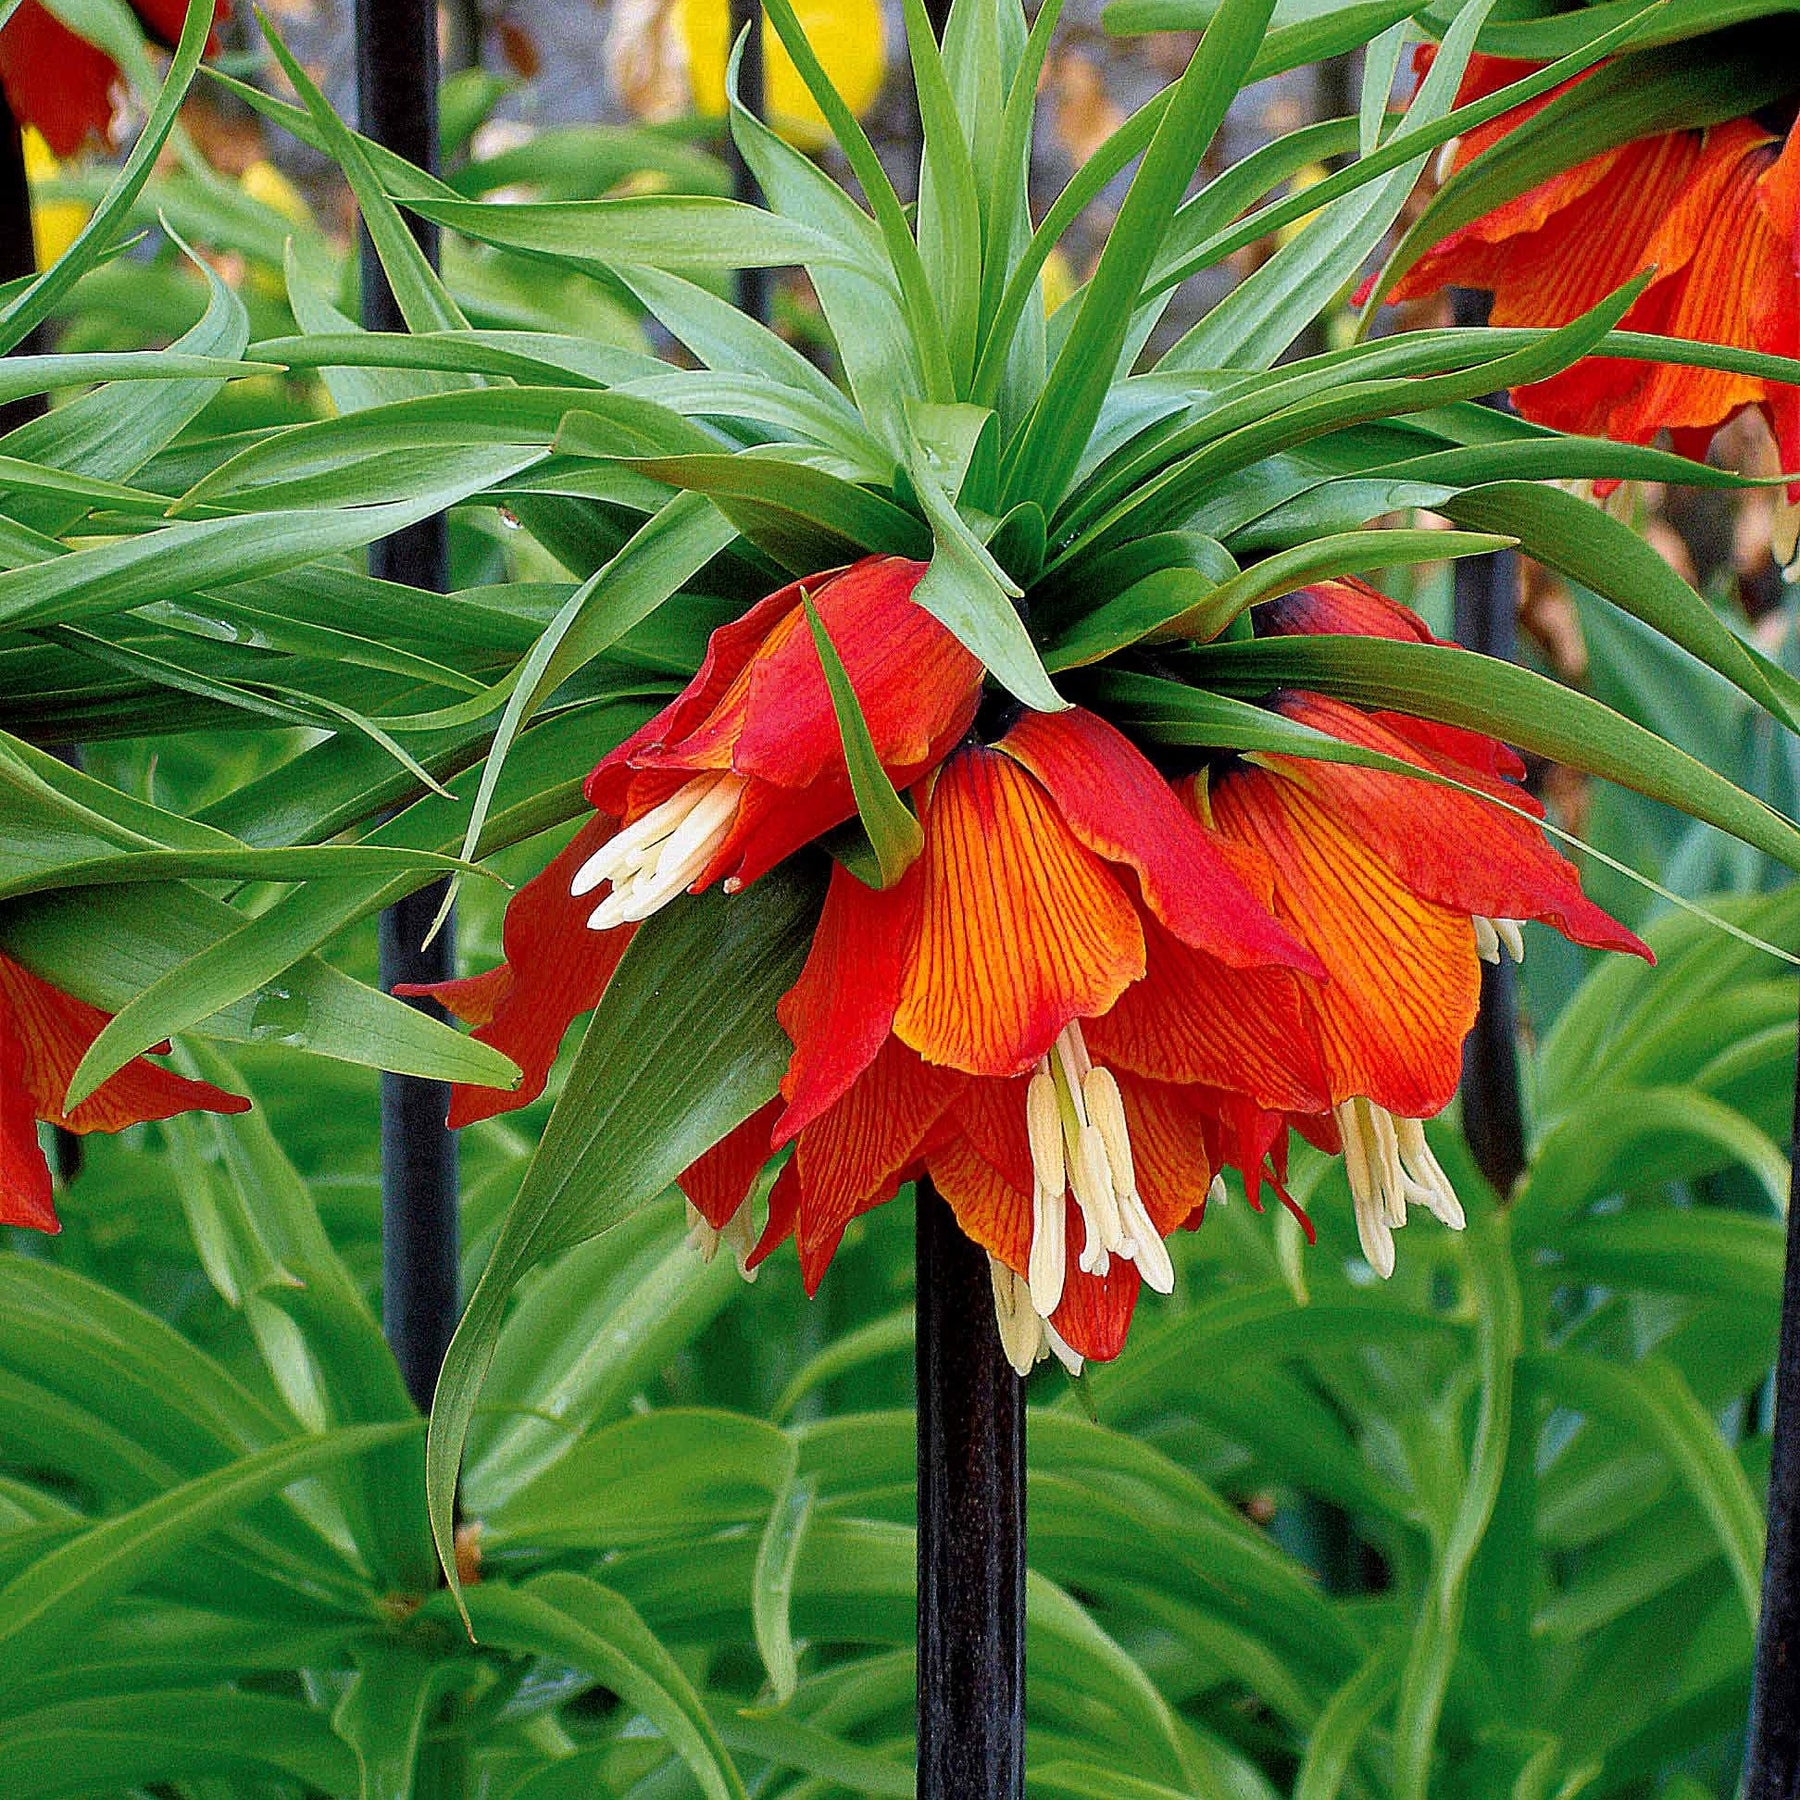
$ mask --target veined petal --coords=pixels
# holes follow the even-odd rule
[[[842,1098],[799,1134],[796,1152],[801,1188],[798,1236],[802,1278],[808,1292],[814,1292],[850,1220],[870,1205],[891,1197],[904,1171],[963,1083],[953,1072],[929,1067],[901,1043],[890,1039]]]
[[[774,1099],[756,1111],[686,1169],[676,1180],[684,1195],[716,1231],[723,1228],[741,1206],[771,1155],[771,1131],[782,1104]]]
[[[927,1169],[935,1186],[952,1208],[959,1226],[969,1238],[1021,1275],[1027,1274],[1032,1230],[1032,1199],[1029,1182],[1023,1190],[980,1154],[968,1136],[953,1131],[934,1143],[926,1154]],[[1023,1121],[1022,1095],[1017,1109]]]
[[[1062,1299],[1049,1321],[1068,1345],[1087,1360],[1109,1361],[1122,1351],[1141,1284],[1138,1266],[1132,1259],[1112,1257],[1105,1275],[1095,1275],[1080,1268],[1080,1255],[1085,1243],[1085,1230],[1079,1209],[1071,1197],[1067,1202],[1067,1270]]]
[[[38,1138],[37,1119],[26,1081],[24,1047],[13,1028],[7,1008],[0,1003],[0,1224],[31,1228],[54,1234],[61,1229],[54,1208],[51,1176]]]
[[[1327,1104],[1326,1079],[1300,994],[1315,983],[1282,969],[1235,970],[1183,943],[1152,920],[1145,920],[1147,976],[1128,987],[1112,1008],[1085,1027],[1088,1045],[1098,1061],[1161,1082],[1196,1083],[1240,1093],[1273,1110],[1317,1110]]]
[[[81,1059],[113,1016],[69,995],[4,956],[0,956],[0,1011],[9,1017],[11,1033],[19,1051],[20,1083],[36,1118],[77,1133],[119,1131],[129,1126],[196,1110],[235,1114],[249,1110],[251,1101],[136,1057],[71,1112],[63,1111],[68,1085]]]
[[[893,556],[867,558],[822,587],[811,589],[816,608],[856,694],[877,755],[890,771],[929,765],[967,731],[979,700],[982,665],[946,627],[911,598],[928,565]],[[740,771],[791,789],[843,769],[842,737],[811,633],[800,627],[755,660],[750,675],[746,714],[732,765]]]
[[[801,583],[794,583],[754,604],[746,613],[712,632],[702,666],[683,692],[604,757],[587,778],[585,793],[591,806],[620,820],[650,809],[633,792],[637,769],[672,744],[677,744],[697,731],[725,700],[764,641],[785,622],[788,629],[804,617],[800,609]],[[674,786],[685,776],[676,770]],[[729,755],[718,766],[729,765]],[[664,798],[672,785],[656,798]]]
[[[1317,760],[1271,757],[1258,759],[1313,795],[1393,869],[1418,896],[1467,915],[1546,921],[1578,943],[1651,957],[1646,945],[1583,895],[1575,867],[1548,845],[1538,827],[1458,790],[1378,770]],[[1277,710],[1330,735],[1507,795],[1503,784],[1472,780],[1479,772],[1433,757],[1350,704],[1316,695],[1295,692],[1284,697]]]
[[[889,1036],[919,905],[918,883],[913,872],[889,891],[871,890],[840,865],[834,865],[824,906],[799,980],[777,1005],[777,1018],[795,1047],[780,1088],[788,1103],[773,1137],[779,1147],[839,1099],[872,1062]]]
[[[1277,910],[1320,955],[1329,983],[1302,999],[1311,1015],[1335,1101],[1362,1094],[1403,1117],[1430,1117],[1450,1101],[1460,1072],[1462,1042],[1474,1021],[1479,989],[1478,964],[1468,912],[1453,912],[1419,897],[1333,808],[1299,783],[1254,766],[1230,773],[1211,790],[1214,819],[1226,835],[1258,846],[1275,869]]]
[[[1116,728],[1087,710],[1076,708],[1057,714],[1026,712],[997,746],[1031,771],[1053,798],[1070,830],[1096,855],[1135,869],[1147,906],[1176,937],[1236,968],[1280,965],[1317,970],[1310,955],[1257,902],[1211,834],[1179,800],[1164,777]]]
[[[946,762],[925,808],[923,852],[915,869],[920,885],[920,922],[903,974],[893,1030],[927,1060],[982,1075],[1007,1076],[1027,1071],[1071,1020],[1101,1014],[1144,969],[1143,936],[1134,907],[1099,858],[1072,833],[1036,779],[1011,757],[973,746]]]
[[[504,963],[482,975],[441,983],[396,985],[397,995],[434,997],[456,1016],[476,1025],[473,1036],[507,1054],[522,1069],[521,1083],[513,1090],[468,1084],[453,1086],[448,1122],[454,1129],[528,1104],[541,1095],[564,1035],[574,1018],[596,1006],[631,937],[632,926],[597,933],[586,926],[597,896],[574,897],[570,888],[577,870],[618,828],[612,818],[598,816],[587,821],[563,851],[509,899],[503,927]]]
[[[1215,1172],[1209,1141],[1218,1134],[1218,1097],[1201,1088],[1177,1086],[1123,1074],[1117,1077],[1128,1122],[1139,1190],[1153,1223],[1165,1237],[1202,1210]]]
[[[1416,613],[1358,578],[1342,578],[1306,586],[1251,609],[1257,638],[1294,635],[1352,635],[1431,643],[1441,643]]]
[[[1649,249],[1660,270],[1679,271],[1663,330],[1669,335],[1744,348],[1765,348],[1756,326],[1758,313],[1769,322],[1783,293],[1792,307],[1793,276],[1791,246],[1779,244],[1759,200],[1758,180],[1774,164],[1773,140],[1750,120],[1734,120],[1707,133],[1705,147],[1683,199],[1667,216]],[[1741,406],[1764,400],[1770,389],[1761,378],[1662,363],[1654,367],[1613,424],[1621,437],[1646,437],[1659,428],[1709,428],[1720,424]]]

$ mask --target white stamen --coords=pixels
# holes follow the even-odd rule
[[[1017,1375],[1026,1376],[1046,1352],[1044,1321],[1032,1306],[1027,1284],[1006,1265],[989,1253],[989,1267],[998,1329],[1004,1352]]]
[[[589,929],[606,930],[647,918],[699,878],[730,831],[746,783],[743,778],[728,772],[694,779],[610,841],[584,863],[571,885],[572,894],[582,896],[610,880],[611,890],[588,918]]]
[[[1460,147],[1460,137],[1449,139],[1441,146],[1434,164],[1434,178],[1437,185],[1441,186],[1449,180],[1454,170],[1455,159]]]
[[[1421,1120],[1397,1117],[1364,1097],[1356,1097],[1333,1108],[1343,1140],[1346,1172],[1352,1194],[1359,1237],[1366,1259],[1383,1279],[1392,1275],[1394,1264],[1393,1230],[1406,1224],[1408,1204],[1422,1205],[1450,1229],[1462,1229],[1466,1221],[1462,1206],[1447,1175],[1426,1141]]]
[[[1493,927],[1500,942],[1515,964],[1522,964],[1525,958],[1525,947],[1520,921],[1506,918],[1493,920]]]
[[[748,1266],[748,1259],[756,1244],[757,1235],[751,1219],[748,1195],[721,1229],[713,1227],[691,1200],[687,1206],[688,1244],[710,1266],[722,1242],[730,1247],[740,1275],[748,1283],[755,1283],[759,1270]]]
[[[1066,1201],[1062,1188],[1050,1189],[1034,1183],[1033,1208],[1033,1228],[1028,1267],[1029,1292],[1032,1305],[1039,1314],[1048,1319],[1060,1302],[1066,1278]]]
[[[1493,922],[1485,917],[1476,914],[1472,919],[1477,953],[1479,958],[1486,963],[1497,965],[1501,958],[1501,943]]]
[[[1063,1294],[1067,1263],[1067,1226],[1063,1206],[1064,1191],[1074,1194],[1085,1229],[1078,1265],[1086,1274],[1107,1275],[1113,1255],[1137,1262],[1144,1280],[1159,1292],[1172,1292],[1175,1267],[1137,1188],[1126,1113],[1116,1078],[1092,1062],[1078,1023],[1070,1023],[1028,1083],[1026,1105],[1034,1181],[1030,1287],[1039,1312],[1048,1317]]]
[[[1046,1319],[1041,1325],[1048,1348],[1062,1364],[1071,1376],[1078,1377],[1082,1374],[1084,1358],[1069,1345]]]

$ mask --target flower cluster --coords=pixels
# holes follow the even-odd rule
[[[981,668],[912,597],[923,565],[875,558],[805,585],[843,658],[882,764],[913,800],[924,839],[917,860],[885,891],[835,865],[807,962],[778,1012],[793,1049],[779,1094],[683,1177],[704,1247],[729,1239],[748,1270],[793,1236],[806,1289],[815,1290],[852,1219],[924,1176],[991,1260],[1000,1333],[1017,1368],[1053,1351],[1071,1365],[1119,1352],[1140,1285],[1172,1288],[1168,1234],[1199,1223],[1223,1168],[1283,1197],[1289,1130],[1344,1158],[1364,1254],[1384,1277],[1411,1205],[1459,1227],[1463,1211],[1422,1130],[1454,1093],[1484,960],[1522,953],[1521,920],[1546,921],[1580,943],[1647,954],[1636,938],[1583,897],[1574,869],[1544,841],[1515,756],[1490,737],[1296,691],[1269,700],[1286,717],[1420,772],[1269,754],[1164,769],[1095,711],[1023,712],[976,732]],[[634,924],[684,890],[740,886],[855,812],[835,715],[795,586],[715,634],[706,664],[684,694],[601,763],[587,786],[597,815],[509,909],[502,967],[431,991],[526,1069],[519,1091],[459,1089],[453,1118],[479,1117],[536,1096],[569,1020],[596,1002]],[[1311,587],[1257,609],[1258,634],[1328,633],[1433,641],[1414,614],[1359,582]],[[759,1233],[746,1200],[774,1155],[784,1155]]]
[[[1408,270],[1390,297],[1403,301],[1452,285],[1491,290],[1495,326],[1561,326],[1581,315],[1643,270],[1654,277],[1621,321],[1621,328],[1788,356],[1800,355],[1800,126],[1783,139],[1750,117],[1710,127],[1646,135],[1582,161],[1451,233]],[[1800,389],[1765,378],[1599,356],[1514,393],[1526,418],[1572,432],[1646,444],[1665,427],[1682,453],[1703,457],[1714,430],[1747,406],[1761,410],[1775,435],[1784,470],[1800,470]],[[1571,81],[1471,132],[1448,149],[1446,171],[1461,168],[1571,87]],[[1540,66],[1477,54],[1466,70],[1456,104],[1473,103]]]
[[[64,1111],[64,1097],[79,1061],[110,1020],[110,1015],[67,994],[5,956],[0,956],[0,1224],[58,1231],[50,1172],[39,1143],[39,1121],[74,1133],[107,1132],[193,1110],[238,1114],[249,1109],[251,1101],[178,1074],[138,1056],[71,1111]]]

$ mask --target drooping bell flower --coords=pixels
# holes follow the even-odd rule
[[[53,1232],[60,1229],[54,1208],[51,1175],[38,1140],[39,1121],[77,1133],[108,1132],[194,1110],[231,1114],[249,1110],[250,1100],[183,1076],[139,1056],[123,1067],[70,1112],[64,1109],[64,1098],[75,1068],[112,1016],[71,996],[4,956],[0,956],[0,1223]]]
[[[38,0],[23,0],[0,30],[0,87],[19,125],[38,129],[56,158],[66,158],[78,152],[90,138],[111,144],[112,88],[122,77],[113,57],[73,31]],[[132,0],[133,10],[149,36],[170,46],[178,39],[188,10],[181,0]],[[229,10],[227,0],[218,0],[215,18]],[[209,53],[218,50],[216,38],[208,40]]]
[[[1454,231],[1406,272],[1389,297],[1405,301],[1450,285],[1490,290],[1496,326],[1557,327],[1568,323],[1645,269],[1655,275],[1620,323],[1622,328],[1793,357],[1800,352],[1800,129],[1790,129],[1784,141],[1752,119],[1740,118],[1704,130],[1684,129],[1646,136],[1582,161]],[[1663,428],[1685,455],[1702,456],[1715,430],[1746,407],[1759,408],[1772,428],[1785,471],[1800,470],[1800,391],[1787,383],[1684,366],[1593,357],[1513,395],[1521,414],[1539,423],[1622,442],[1647,443]],[[1468,133],[1453,146],[1449,168],[1460,168],[1574,83]],[[1458,105],[1482,97],[1538,66],[1476,55],[1465,74]]]
[[[1463,1210],[1424,1138],[1423,1122],[1448,1105],[1459,1079],[1463,1041],[1476,1018],[1480,961],[1523,956],[1522,920],[1546,922],[1578,944],[1651,956],[1642,942],[1582,894],[1577,872],[1532,822],[1543,809],[1518,783],[1526,771],[1514,753],[1490,737],[1389,712],[1370,712],[1321,695],[1294,691],[1276,697],[1274,710],[1330,736],[1379,752],[1460,784],[1460,788],[1367,767],[1264,753],[1236,764],[1215,778],[1184,783],[1184,798],[1231,842],[1257,851],[1271,871],[1274,915],[1318,956],[1328,979],[1297,991],[1325,1071],[1331,1118],[1311,1122],[1308,1136],[1344,1154],[1364,1254],[1384,1277],[1394,1269],[1393,1229],[1405,1223],[1407,1203],[1423,1204],[1444,1222],[1460,1228]],[[1358,581],[1321,584],[1256,609],[1257,635],[1347,634],[1436,642],[1418,616]]]
[[[713,633],[702,667],[681,694],[598,763],[585,788],[596,814],[552,865],[511,899],[505,922],[506,962],[475,978],[398,988],[396,992],[433,996],[521,1066],[525,1078],[515,1090],[457,1086],[449,1121],[459,1126],[537,1099],[570,1021],[596,1004],[637,923],[677,896],[721,882],[732,893],[856,812],[839,727],[802,603],[809,596],[851,680],[878,756],[897,785],[905,786],[933,767],[968,729],[979,703],[982,673],[979,661],[911,597],[927,565],[896,557],[871,557],[779,590]]]
[[[1260,1108],[1321,1108],[1324,1086],[1291,991],[1320,965],[1258,902],[1256,859],[1233,852],[1179,804],[1168,782],[1119,732],[1091,713],[1026,714],[993,745],[964,744],[915,792],[924,839],[919,860],[885,893],[836,869],[806,966],[778,1014],[795,1047],[780,1098],[727,1140],[738,1180],[683,1185],[713,1228],[728,1228],[771,1149],[795,1145],[770,1194],[770,1221],[750,1261],[796,1235],[804,1285],[815,1290],[851,1219],[927,1174],[991,1261],[1002,1342],[1021,1371],[1050,1349],[1071,1362],[1118,1353],[1141,1280],[1167,1293],[1175,1272],[1162,1239],[1202,1209],[1217,1166],[1210,1148],[1236,1093]],[[1166,1039],[1149,1017],[1110,1067],[1096,1036],[1127,995],[1163,981],[1177,1025]],[[1233,1000],[1241,985],[1261,983],[1273,1012],[1286,1002],[1291,1041],[1265,1050],[1243,1044]]]

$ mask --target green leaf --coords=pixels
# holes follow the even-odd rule
[[[333,1709],[330,1721],[338,1736],[354,1750],[360,1775],[360,1800],[410,1800],[423,1790],[415,1785],[424,1733],[444,1696],[478,1677],[481,1666],[471,1660],[430,1655],[405,1645],[371,1638],[352,1649],[356,1671]]]
[[[1172,217],[1261,44],[1275,0],[1224,0],[1162,115],[1105,246],[1077,318],[1020,438],[1008,449],[1006,499],[1032,498],[1052,510],[1064,495],[1111,386],[1130,323]]]
[[[427,1475],[434,1533],[454,1593],[453,1507],[457,1467],[511,1290],[523,1274],[552,1251],[597,1235],[658,1195],[689,1164],[772,1095],[790,1048],[775,1019],[775,1004],[798,977],[817,902],[815,884],[784,866],[732,898],[715,893],[677,901],[639,928],[595,1013],[559,1100],[446,1357],[432,1416]]]
[[[1517,666],[1449,647],[1336,637],[1312,637],[1211,645],[1190,654],[1193,668],[1203,681],[1228,693],[1256,695],[1284,685],[1305,687],[1362,705],[1393,709],[1487,733],[1560,762],[1600,775],[1714,825],[1793,868],[1800,868],[1800,831],[1780,814],[1677,749],[1597,702]]]
[[[59,1654],[95,1610],[166,1564],[171,1558],[257,1502],[296,1481],[400,1439],[413,1428],[402,1424],[355,1427],[277,1445],[184,1483],[129,1512],[103,1521],[41,1559],[0,1588],[0,1670],[7,1686],[31,1672],[44,1657]]]
[[[1507,482],[1473,489],[1443,503],[1445,515],[1476,528],[1514,532],[1527,554],[1609,600],[1721,674],[1793,730],[1800,730],[1800,680],[1735,634],[1716,613],[1643,538],[1599,509],[1565,492],[1536,482]]]
[[[1307,1738],[1304,1756],[1295,1781],[1292,1800],[1338,1800],[1357,1749],[1392,1694],[1399,1677],[1403,1640],[1395,1637],[1376,1652],[1328,1702]]]
[[[897,793],[874,747],[861,706],[847,673],[810,596],[802,594],[805,613],[833,704],[857,809],[878,862],[882,888],[893,887],[917,858],[923,846],[923,832],[916,818]]]
[[[253,1692],[174,1688],[83,1698],[17,1715],[6,1722],[9,1800],[83,1800],[100,1793],[153,1789],[178,1782],[198,1787],[212,1778],[236,1785],[276,1780],[325,1793],[346,1794],[356,1783],[356,1761],[317,1711],[296,1701]]]
[[[681,1668],[624,1597],[580,1575],[549,1572],[514,1590],[486,1583],[468,1590],[468,1609],[475,1631],[487,1642],[528,1655],[546,1657],[587,1674],[643,1713],[680,1756],[708,1800],[747,1800],[744,1785],[701,1700]]]
[[[796,1692],[799,1677],[797,1657],[791,1629],[790,1610],[795,1574],[817,1491],[816,1478],[790,1479],[777,1494],[759,1543],[752,1590],[752,1612],[756,1641],[779,1706],[786,1706]]]
[[[1589,1414],[1618,1419],[1646,1430],[1699,1504],[1718,1539],[1742,1600],[1747,1623],[1759,1617],[1764,1539],[1762,1512],[1742,1467],[1679,1371],[1658,1356],[1627,1367],[1594,1355],[1565,1349],[1531,1358],[1531,1373],[1560,1404]]]
[[[906,469],[931,526],[934,543],[930,566],[913,594],[913,600],[945,625],[1018,700],[1038,711],[1060,711],[1068,705],[1057,693],[1012,601],[1020,591],[976,536],[938,484],[915,440],[909,448]]]
[[[404,198],[408,210],[477,241],[582,267],[609,268],[615,264],[635,264],[657,269],[704,271],[806,265],[822,262],[855,263],[845,246],[795,220],[735,201],[699,195],[651,195],[614,199],[548,202],[500,202]]]

